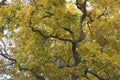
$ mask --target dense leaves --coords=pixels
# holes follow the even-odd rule
[[[0,55],[2,56],[0,66],[0,70],[1,75],[4,74],[8,74],[12,80],[18,80],[58,80],[112,80],[116,80],[120,79],[120,35],[119,37],[120,31],[120,11],[119,0],[65,0],[27,0],[29,1],[23,0],[13,0],[9,5],[3,1],[0,5],[0,13],[0,28],[1,32],[0,35],[1,39],[5,38],[7,40],[11,40],[12,42],[8,42],[7,50],[1,43],[2,48],[0,50]],[[13,62],[9,66],[4,64],[9,63]]]

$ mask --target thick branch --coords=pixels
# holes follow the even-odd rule
[[[83,31],[82,26],[84,20],[86,16],[86,14],[83,14],[80,19],[80,22],[78,27],[80,35],[80,36],[76,41],[76,42],[80,42],[85,39],[86,36],[85,35]]]
[[[80,62],[81,60],[79,56],[77,51],[76,50],[77,46],[77,42],[72,42],[72,47],[73,57],[75,61],[74,66],[77,66]]]
[[[80,37],[75,41],[78,42],[79,42],[85,39],[85,35],[82,28],[83,22],[87,15],[86,8],[86,4],[87,0],[84,1],[83,4],[79,4],[78,0],[76,0],[76,4],[77,8],[81,10],[83,14],[80,18],[80,22],[78,28],[80,35]]]
[[[85,19],[87,14],[86,9],[86,1],[88,0],[86,0],[81,4],[79,4],[78,0],[76,0],[76,4],[77,8],[81,10],[83,14],[80,18],[80,20],[78,28],[80,35],[77,39],[72,39],[72,49],[73,57],[75,61],[74,66],[76,66],[81,62],[81,58],[79,56],[77,51],[76,50],[78,41],[79,42],[80,42],[85,39],[85,35],[82,28],[84,19]],[[66,31],[69,31],[73,36],[74,37],[73,33],[69,30]]]
[[[86,4],[87,0],[85,0],[81,5],[78,0],[76,0],[76,5],[78,9],[79,9],[84,13],[86,10]]]

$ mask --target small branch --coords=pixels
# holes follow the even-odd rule
[[[28,69],[27,68],[23,68],[20,64],[18,64],[19,70],[22,71],[28,71]]]
[[[111,12],[107,12],[107,8],[103,9],[105,10],[95,19],[100,19],[102,16],[106,16]],[[87,23],[89,24],[95,21],[95,20],[94,21],[90,15],[92,13],[88,14],[87,16],[89,19],[89,21]]]
[[[7,53],[6,46],[5,46],[5,43],[2,41],[2,38],[1,41],[3,43],[3,46],[2,45],[0,45],[0,55],[9,60],[12,62],[10,64],[7,64],[5,66],[9,66],[15,64],[17,61],[15,59],[11,58],[11,56]],[[3,47],[4,46],[4,47]]]
[[[72,42],[72,40],[63,38],[60,38],[60,37],[56,35],[57,36],[49,35],[45,35],[39,30],[35,30],[32,26],[31,28],[33,32],[38,32],[42,37],[43,35],[43,37],[48,39],[49,38],[55,38],[59,40],[64,41]]]
[[[89,73],[93,75],[99,79],[100,80],[105,80],[103,79],[95,73],[92,71],[88,70],[87,73]]]
[[[62,65],[61,63],[61,59],[59,59],[56,61],[56,65],[57,67],[63,69],[61,68],[68,67],[73,67],[75,65],[73,64],[69,64],[69,61],[68,64],[66,64]]]
[[[33,74],[32,75],[41,80],[46,80],[44,76],[43,75],[39,75],[38,76],[37,71],[33,71],[29,69],[25,68],[24,68],[19,64],[18,66],[20,71],[29,71]]]
[[[39,79],[42,80],[46,80],[44,76],[42,75],[38,75],[36,72],[32,71],[33,76],[34,76]]]
[[[109,73],[108,73],[105,71],[104,71],[107,76],[107,80],[110,80],[110,76]]]
[[[103,47],[104,46],[107,44],[107,40],[105,36],[104,37],[104,34],[102,38],[104,39],[104,42],[100,43],[99,45]]]
[[[86,68],[86,71],[85,69],[84,73],[87,77],[88,72],[89,73],[91,74],[100,80],[107,80],[109,79],[104,79],[94,72],[90,70],[88,69],[90,68]]]
[[[95,21],[99,19],[103,16],[107,16],[110,12],[107,12],[107,8],[105,8],[105,9],[96,19],[92,19],[91,14],[92,13],[87,14],[87,16],[89,19],[89,21],[87,21],[87,25],[89,29],[90,30],[90,24]],[[91,32],[92,31],[90,31],[90,32]]]
[[[3,54],[3,53],[0,49],[0,55],[7,59],[11,61],[11,63],[6,65],[6,66],[15,64],[17,61],[16,60],[12,58],[8,55]]]
[[[52,13],[48,12],[46,12],[44,16],[41,18],[47,18],[48,17],[50,18],[54,15]]]
[[[75,40],[74,32],[68,28],[64,28],[64,30],[68,31],[71,35],[72,36],[72,40]]]
[[[5,5],[5,2],[8,0],[3,0],[0,2],[0,6],[3,5]]]
[[[87,15],[87,16],[89,19],[88,23],[92,23],[94,21],[90,15],[92,14],[90,13],[88,14]]]
[[[68,39],[60,38],[60,37],[56,35],[57,36],[48,35],[50,36],[44,36],[47,38],[55,38],[59,40],[64,41],[72,42],[72,40]]]
[[[33,28],[32,27],[32,19],[35,12],[36,11],[32,11],[30,15],[29,23],[29,27]]]
[[[74,64],[63,64],[65,65],[60,65],[56,67],[63,69],[61,68],[68,67],[74,67]]]
[[[75,73],[73,73],[71,74],[72,78],[71,80],[77,80],[79,76],[75,75]]]
[[[109,12],[105,12],[107,11],[107,8],[105,8],[105,10],[96,18],[98,19],[102,17],[103,16],[107,16]]]

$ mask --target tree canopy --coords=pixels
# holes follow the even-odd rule
[[[13,0],[9,3],[7,3],[7,0],[1,0],[0,5],[0,39],[1,37],[0,44],[0,55],[1,57],[0,62],[0,75],[8,75],[11,80],[116,80],[120,79],[120,21],[120,0]]]

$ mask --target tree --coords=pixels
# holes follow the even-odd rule
[[[87,79],[94,80],[115,80],[120,79],[120,71],[119,73],[120,64],[119,60],[120,55],[119,51],[120,43],[120,38],[119,34],[120,28],[119,29],[120,19],[119,6],[120,0],[111,0],[107,1],[99,0],[100,1],[92,0],[72,0],[68,2],[64,0],[30,0],[26,2],[19,0],[13,0],[11,4],[7,5],[1,5],[0,8],[1,13],[0,15],[0,19],[1,31],[3,26],[7,26],[6,29],[11,33],[9,36],[5,35],[1,32],[1,37],[14,38],[15,44],[14,49],[10,49],[12,56],[9,60],[13,63],[10,71],[11,73],[12,79],[16,80],[28,80],[26,79],[35,80],[39,79],[44,80],[89,80]],[[2,56],[7,59],[9,57]],[[16,70],[19,69],[19,71]]]

